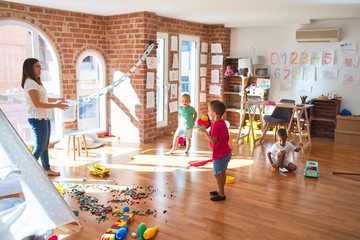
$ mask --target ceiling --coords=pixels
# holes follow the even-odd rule
[[[360,0],[180,0],[118,0],[76,0],[60,0],[56,1],[52,0],[11,0],[7,2],[13,2],[59,9],[105,16],[122,14],[143,11],[149,11],[161,16],[190,21],[209,24],[223,24],[227,27],[262,26],[271,26],[297,24],[309,24],[312,20],[331,19],[360,18]]]

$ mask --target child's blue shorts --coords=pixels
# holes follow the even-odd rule
[[[229,162],[232,155],[231,151],[230,153],[222,158],[214,160],[213,163],[213,173],[216,174],[220,174],[225,170],[227,169],[228,165]]]

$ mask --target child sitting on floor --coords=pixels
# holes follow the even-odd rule
[[[296,147],[291,143],[287,141],[287,133],[285,129],[279,129],[277,132],[277,139],[278,141],[274,144],[272,146],[269,150],[267,154],[267,156],[273,168],[279,168],[280,171],[284,172],[291,171],[295,171],[298,167],[292,162],[287,159],[287,154],[291,151],[299,152],[303,146],[300,142],[299,147]]]

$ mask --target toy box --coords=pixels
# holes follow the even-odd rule
[[[312,161],[306,161],[306,168],[304,170],[304,176],[309,177],[311,177],[318,178],[319,176],[318,162]]]

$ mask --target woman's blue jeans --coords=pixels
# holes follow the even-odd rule
[[[40,158],[42,165],[43,169],[46,171],[50,170],[49,157],[48,149],[50,137],[51,129],[51,124],[49,119],[44,119],[38,120],[40,119],[29,118],[28,121],[32,128],[34,135],[35,142],[34,147],[34,149],[32,153],[34,157],[38,160],[40,156]]]

